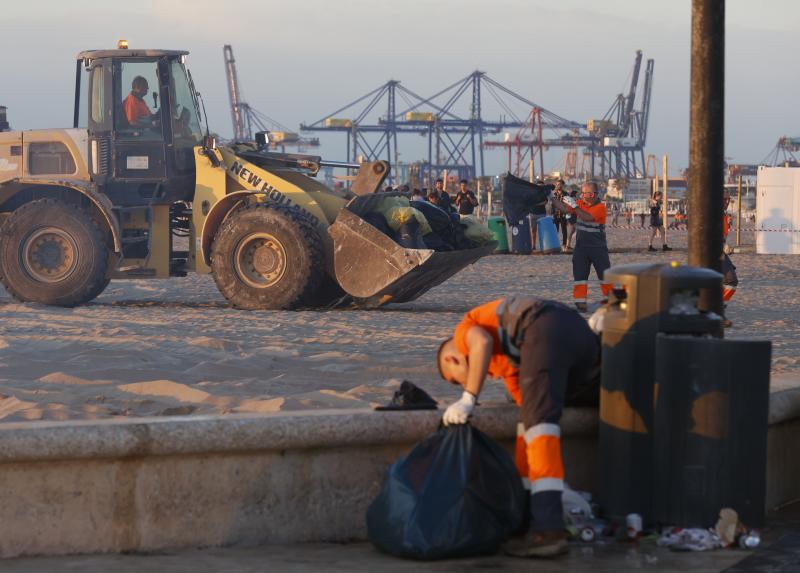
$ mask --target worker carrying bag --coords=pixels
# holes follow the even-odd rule
[[[512,459],[506,451],[486,435],[469,424],[444,427],[416,445],[410,453],[397,461],[388,469],[382,489],[367,511],[368,539],[380,550],[399,557],[427,560],[495,553],[504,540],[521,527],[526,506],[526,495]]]

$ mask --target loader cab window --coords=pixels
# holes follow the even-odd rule
[[[170,65],[170,83],[172,107],[171,118],[176,162],[176,166],[179,172],[187,172],[194,169],[193,148],[202,143],[202,136],[195,98],[189,82],[185,68],[179,61],[173,60]]]
[[[104,119],[105,109],[105,100],[103,70],[103,66],[97,66],[92,69],[90,73],[90,78],[87,83],[86,92],[90,94],[91,108],[91,113],[92,121],[96,124],[102,124]],[[81,105],[81,109],[85,110],[89,106]],[[85,112],[83,112],[81,117],[85,120]],[[86,124],[78,124],[82,127]]]
[[[77,114],[78,112],[77,124],[73,127],[88,129],[88,115],[90,112],[89,108],[92,92],[92,77],[94,70],[90,70],[83,68],[80,87],[79,101],[77,103]],[[92,111],[95,116],[98,112]],[[102,111],[99,111],[100,115],[102,115]]]
[[[156,61],[145,62],[139,61],[120,61],[119,66],[119,73],[115,74],[115,90],[120,100],[115,111],[115,125],[118,139],[145,141],[163,140],[161,116],[161,104]]]

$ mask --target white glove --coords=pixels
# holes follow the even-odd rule
[[[445,426],[453,424],[466,424],[474,408],[477,401],[477,397],[464,390],[461,398],[449,406],[444,413],[442,421]]]

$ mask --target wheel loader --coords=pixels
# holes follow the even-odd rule
[[[346,300],[368,307],[412,300],[494,249],[494,244],[447,252],[403,247],[363,218],[385,194],[376,193],[389,172],[389,165],[382,161],[354,164],[326,161],[314,155],[270,153],[267,133],[258,133],[255,141],[219,145],[201,121],[202,102],[185,65],[187,51],[130,49],[121,44],[117,49],[84,51],[77,55],[73,128],[0,132],[0,280],[11,295],[21,301],[63,306],[76,306],[97,297],[112,279],[169,278],[192,272],[211,273],[221,293],[235,307],[243,309],[287,309],[322,307]],[[358,170],[349,191],[328,189],[314,177],[323,166]]]

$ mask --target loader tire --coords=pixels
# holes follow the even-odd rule
[[[258,202],[236,210],[222,225],[212,244],[211,263],[214,280],[219,290],[234,307],[249,310],[265,309],[274,310],[289,310],[312,305],[324,274],[323,244],[317,229],[301,214],[279,205]]]
[[[49,305],[70,307],[85,303],[97,297],[108,284],[109,253],[102,233],[88,213],[80,207],[54,199],[41,199],[23,205],[11,214],[0,229],[0,280],[11,295],[20,302],[34,302]]]

